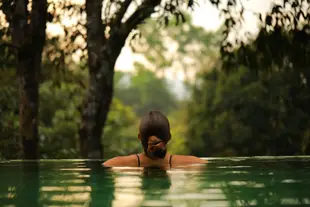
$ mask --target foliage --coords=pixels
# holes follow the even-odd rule
[[[296,37],[301,37],[304,41],[306,37],[304,33],[309,33],[310,17],[309,15],[310,11],[310,6],[308,0],[285,0],[281,1],[273,1],[273,5],[270,11],[265,14],[254,12],[251,13],[257,16],[259,26],[263,29],[260,31],[264,33],[266,32],[270,34],[269,32],[276,35],[282,32],[287,33]],[[210,1],[217,7],[218,7],[225,18],[223,31],[224,37],[221,50],[222,56],[226,59],[230,57],[232,50],[239,47],[246,47],[249,42],[253,41],[257,38],[257,34],[252,34],[248,32],[242,34],[240,29],[243,25],[245,20],[244,12],[248,9],[243,5],[242,1],[230,0],[226,1],[226,2],[218,0]],[[265,46],[274,49],[281,45],[275,44],[280,42],[285,43],[281,37],[276,42],[269,41],[274,45],[270,47],[266,44]],[[231,38],[232,32],[236,38]],[[264,45],[260,45],[260,49],[263,49]],[[285,35],[281,36],[285,39]],[[283,53],[279,53],[280,57]],[[286,43],[291,43],[290,41]]]
[[[298,4],[294,1],[285,1],[283,6],[275,4],[273,8],[262,23],[262,27],[257,37],[248,43],[240,42],[228,43],[222,47],[222,53],[223,63],[221,68],[217,68],[210,72],[203,73],[199,83],[194,88],[192,106],[188,109],[192,120],[189,124],[189,133],[195,137],[195,142],[188,141],[192,153],[201,156],[213,155],[218,156],[271,155],[294,155],[309,154],[309,125],[310,115],[308,105],[310,96],[309,85],[309,40],[309,16],[305,15],[305,11],[309,11],[309,4]]]
[[[85,91],[79,83],[85,82],[85,76],[80,76],[83,71],[78,72],[78,67],[74,73],[72,72],[66,75],[72,79],[64,78],[58,85],[51,81],[47,81],[42,84],[40,89],[41,101],[41,109],[40,113],[41,117],[40,131],[41,147],[41,151],[42,157],[49,158],[74,158],[79,157],[78,127],[80,122],[80,107],[83,95]],[[108,117],[107,123],[105,126],[106,133],[101,138],[106,140],[103,145],[105,157],[109,157],[122,154],[127,154],[131,152],[136,152],[139,144],[136,139],[136,131],[137,119],[135,114],[129,106],[126,106],[116,98],[112,102],[111,110]]]
[[[190,116],[193,118],[190,123],[190,134],[197,138],[194,143],[189,142],[191,151],[199,156],[214,155],[228,156],[271,155],[287,155],[304,154],[303,149],[304,140],[309,138],[304,136],[307,125],[309,116],[300,109],[288,104],[292,98],[289,91],[296,86],[292,79],[292,74],[282,72],[278,72],[268,76],[262,72],[259,76],[245,68],[241,68],[231,74],[227,75],[223,72],[217,71],[213,71],[204,75],[202,85],[196,88],[193,104],[197,104],[197,107],[190,107]],[[308,93],[304,90],[299,92],[299,96],[304,96]]]
[[[158,74],[164,74],[166,70],[172,71],[175,75],[181,73],[185,73],[185,78],[188,82],[194,73],[195,74],[204,65],[208,65],[211,67],[216,64],[219,57],[219,47],[221,39],[221,35],[220,32],[207,32],[204,28],[193,25],[191,17],[186,12],[184,16],[187,21],[179,26],[176,20],[170,21],[168,27],[163,30],[159,28],[156,21],[151,19],[146,24],[141,26],[140,30],[141,34],[141,38],[136,42],[131,42],[131,46],[136,53],[143,54],[149,64],[148,65],[149,68],[154,70]]]
[[[137,137],[138,133],[138,120],[136,115],[132,108],[129,106],[124,105],[121,101],[116,98],[113,99],[112,105],[105,128],[105,132],[103,137],[104,141],[104,157],[107,158],[118,156],[126,155],[140,152],[142,149]]]
[[[76,134],[79,121],[79,112],[77,108],[80,104],[83,91],[75,84],[62,82],[59,86],[54,85],[52,81],[48,81],[41,84],[40,91],[41,98],[40,117],[40,153],[43,158],[53,157],[54,158],[71,158],[78,157],[77,135]]]
[[[120,79],[118,83],[116,83],[115,97],[122,101],[125,105],[131,106],[138,116],[141,116],[145,114],[150,110],[159,110],[165,113],[169,113],[170,112],[177,107],[177,100],[168,87],[169,87],[165,78],[161,78],[157,77],[155,73],[151,71],[146,69],[141,65],[137,64],[135,73],[131,74],[118,72],[116,76]],[[123,85],[121,81],[126,81],[127,78],[128,82]],[[121,78],[117,76],[123,77]]]
[[[12,79],[15,75],[14,71],[10,69],[2,69],[0,72],[0,131],[1,136],[0,149],[0,158],[7,158],[11,159],[18,158],[20,154],[18,154],[20,147],[18,143],[19,137],[18,138],[19,132],[18,134],[19,129],[18,120],[18,99],[16,98],[18,94],[17,86],[16,82],[11,83]]]
[[[192,138],[189,134],[189,137],[187,132],[188,130],[187,122],[188,124],[188,119],[187,114],[188,116],[187,109],[187,103],[180,103],[180,106],[175,110],[169,114],[168,118],[170,123],[171,131],[171,139],[168,145],[169,152],[173,154],[188,154],[189,152],[189,148],[187,144],[187,140]]]
[[[50,81],[49,81],[42,84],[40,89],[41,99],[41,105],[40,118],[41,122],[40,127],[40,146],[42,158],[74,158],[79,157],[78,135],[77,133],[79,121],[80,122],[78,109],[81,103],[81,99],[83,92],[78,84],[62,82],[60,85],[55,85]],[[117,154],[124,154],[138,146],[130,144],[138,142],[122,141],[126,136],[129,140],[136,136],[132,134],[136,131],[132,129],[136,121],[134,114],[129,107],[125,107],[121,102],[116,99],[114,99],[107,123],[105,127],[106,131],[105,135],[107,138],[104,146],[104,150],[106,157],[113,156]]]

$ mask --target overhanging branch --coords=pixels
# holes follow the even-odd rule
[[[122,24],[122,27],[126,34],[127,35],[140,24],[146,19],[151,16],[152,12],[153,14],[155,10],[155,7],[159,5],[161,2],[161,0],[145,0],[136,10],[127,20],[126,22]]]

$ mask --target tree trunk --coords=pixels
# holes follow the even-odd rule
[[[38,120],[39,96],[38,92],[39,82],[39,77],[41,66],[42,53],[45,42],[46,15],[47,13],[47,4],[46,0],[32,0],[32,7],[30,16],[27,9],[28,1],[26,0],[16,0],[15,11],[14,11],[11,25],[12,31],[12,43],[18,47],[17,58],[17,71],[19,83],[20,105],[19,109],[20,121],[21,151],[22,157],[25,159],[38,159],[38,151],[37,147],[38,143]],[[28,23],[29,15],[31,21]]]
[[[22,146],[22,152],[24,159],[38,159],[38,151],[37,147],[38,143],[38,114],[39,102],[38,100],[39,96],[38,92],[39,82],[39,76],[41,61],[41,55],[39,51],[34,51],[19,56],[18,63],[18,71],[19,87],[20,105],[19,109],[20,123],[20,131]]]
[[[101,145],[101,136],[103,131],[103,127],[107,118],[113,96],[113,85],[114,69],[115,63],[130,32],[140,24],[154,12],[154,8],[160,4],[161,0],[145,0],[127,20],[122,24],[122,19],[132,0],[127,0],[122,2],[118,11],[116,11],[114,17],[109,24],[110,30],[109,37],[105,37],[106,26],[101,18],[102,16],[102,1],[94,0],[86,0],[87,26],[87,45],[88,57],[89,79],[89,85],[85,100],[83,104],[81,123],[79,131],[80,141],[80,149],[82,157],[88,159],[101,159],[103,156],[103,149]]]
[[[98,39],[103,33],[99,33],[93,36],[92,29],[88,29],[88,53],[89,81],[88,92],[87,90],[86,98],[83,105],[82,118],[79,134],[80,138],[80,149],[83,158],[90,159],[101,159],[103,156],[103,148],[101,144],[101,138],[103,131],[103,127],[107,118],[113,96],[113,90],[114,68],[116,60],[121,51],[121,50],[125,43],[125,39],[115,33],[109,40],[105,41]]]
[[[103,60],[100,67],[102,69],[97,72],[89,74],[89,86],[84,104],[82,115],[82,121],[79,134],[80,136],[80,144],[82,156],[83,158],[94,159],[98,159],[102,158],[103,154],[103,150],[101,144],[101,136],[103,129],[102,129],[107,118],[108,113],[111,101],[113,94],[113,76],[114,72],[113,70],[114,66],[114,62],[105,61]],[[97,67],[92,69],[98,69]]]

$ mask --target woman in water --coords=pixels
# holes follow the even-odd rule
[[[109,167],[126,167],[167,167],[178,166],[182,165],[197,164],[206,163],[206,161],[194,156],[174,155],[168,154],[166,145],[170,140],[171,136],[170,131],[170,125],[167,117],[158,111],[151,111],[143,117],[140,123],[139,130],[138,138],[140,141],[144,150],[143,153],[126,156],[122,156],[113,158],[103,163],[104,166]]]

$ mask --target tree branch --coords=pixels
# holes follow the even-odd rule
[[[132,1],[133,0],[125,0],[121,3],[118,4],[120,4],[120,8],[119,9],[115,14],[115,16],[113,20],[112,19],[112,24],[118,26],[120,26],[122,22],[122,20],[124,16]]]
[[[127,35],[140,24],[146,19],[151,16],[152,13],[154,13],[155,9],[156,6],[160,5],[161,1],[162,0],[144,0],[144,2],[139,6],[138,7],[134,13],[128,18],[126,22],[122,24],[122,29],[125,31],[126,35]]]

